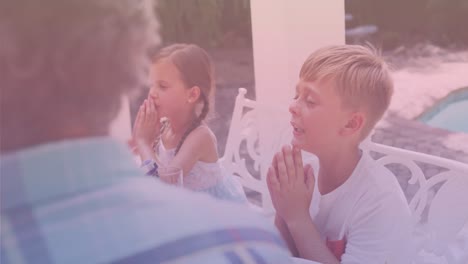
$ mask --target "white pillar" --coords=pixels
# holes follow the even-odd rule
[[[332,44],[345,44],[344,0],[329,0],[325,1],[315,0],[251,0],[252,28],[256,95],[258,101],[279,104],[285,104],[292,95],[297,80],[300,67],[310,53],[320,47]]]
[[[288,107],[293,97],[301,65],[311,52],[325,45],[345,44],[345,23],[344,0],[251,0],[251,8],[256,100],[267,108],[260,109],[259,117],[260,141],[260,154],[262,158],[261,176],[264,180],[268,166],[274,153],[281,144],[287,143],[289,137],[284,134],[290,134],[285,127],[290,128],[289,121]],[[269,197],[263,197],[267,208],[271,206]]]

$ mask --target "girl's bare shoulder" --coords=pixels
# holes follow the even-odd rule
[[[188,136],[186,140],[192,143],[197,146],[197,149],[201,152],[200,161],[211,162],[216,161],[218,157],[217,148],[217,141],[216,137],[210,128],[206,125],[201,125],[193,130]]]

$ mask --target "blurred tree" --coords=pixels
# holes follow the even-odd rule
[[[219,22],[221,15],[220,0],[159,0],[156,11],[160,19],[161,25],[160,32],[164,42],[168,43],[173,42],[191,42],[210,46],[215,45],[221,33],[220,31]]]
[[[468,32],[465,28],[468,24],[468,0],[390,0],[347,0],[345,3],[346,12],[353,15],[353,20],[346,24],[349,27],[370,24],[376,25],[379,29],[376,41],[380,42],[383,48],[394,48],[397,44],[418,42],[423,41],[429,41],[444,45],[455,43],[464,44],[468,44]]]
[[[226,35],[234,35],[238,38],[242,38],[251,43],[250,0],[159,0],[156,11],[161,23],[161,28],[160,32],[165,44],[176,42],[186,42],[195,43],[205,47],[217,46],[225,42],[231,42],[226,39]]]
[[[466,28],[468,25],[468,0],[428,0],[426,7],[428,16],[426,31],[432,38],[436,38],[441,44],[449,44],[453,42],[468,44],[468,29]]]

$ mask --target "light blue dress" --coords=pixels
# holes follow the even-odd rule
[[[197,161],[190,172],[183,177],[183,187],[198,192],[204,192],[209,194],[218,199],[239,202],[248,202],[242,186],[236,176],[228,174],[227,172],[219,160],[217,162],[209,163]],[[166,149],[161,140],[158,145],[158,155],[162,164],[164,165],[168,165],[175,155],[175,149]]]

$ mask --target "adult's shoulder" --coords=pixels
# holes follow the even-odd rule
[[[277,234],[272,222],[259,213],[251,209],[245,204],[219,200],[205,193],[195,192],[175,187],[162,183],[155,179],[150,177],[138,177],[113,187],[112,193],[115,198],[120,200],[119,206],[125,206],[137,211],[145,211],[145,214],[152,215],[153,221],[159,221],[163,224],[171,225],[180,222],[186,227],[188,223],[192,229],[214,229],[232,226],[247,227],[253,227],[265,230]],[[167,220],[164,216],[168,216]]]
[[[138,230],[145,226],[146,234],[155,234],[155,237],[149,239],[148,246],[152,245],[156,248],[160,248],[174,240],[181,244],[170,246],[175,248],[182,247],[191,248],[196,245],[201,245],[210,250],[224,252],[224,248],[246,247],[252,249],[266,260],[272,261],[276,258],[282,258],[286,261],[290,259],[286,246],[274,227],[272,221],[268,221],[264,216],[250,209],[245,205],[232,202],[217,200],[206,194],[193,192],[159,183],[139,182],[134,182],[132,187],[125,187],[131,194],[133,201],[127,206],[131,208],[125,215],[142,215],[146,217],[137,219],[133,217],[132,223],[138,222],[138,226],[128,226]]]
[[[272,224],[258,214],[239,204],[218,201],[209,196],[160,183],[157,179],[147,176],[136,176],[134,177],[123,177],[112,184],[106,184],[85,193],[74,195],[53,203],[46,204],[37,209],[37,222],[41,224],[42,235],[47,237],[48,245],[52,248],[58,263],[106,263],[110,262],[129,263],[161,263],[166,262],[189,263],[231,263],[232,258],[248,256],[252,259],[259,257],[266,263],[288,263],[290,259],[287,249]],[[67,245],[68,241],[73,241],[75,246],[69,247],[73,254],[64,249],[63,245]]]

